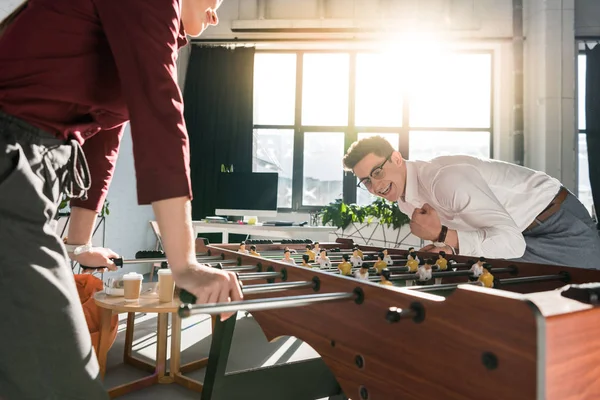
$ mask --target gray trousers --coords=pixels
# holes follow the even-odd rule
[[[524,256],[514,261],[559,265],[590,269],[600,269],[600,239],[596,225],[591,218],[587,210],[573,194],[569,193],[557,212],[541,224],[523,234],[527,245]]]
[[[51,399],[62,400],[104,400],[109,398],[99,378],[99,369],[66,251],[55,231],[55,216],[64,186],[63,178],[74,147],[20,121],[0,113],[0,399],[7,400]]]

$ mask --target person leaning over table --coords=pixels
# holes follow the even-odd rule
[[[378,196],[397,203],[400,210],[411,218],[410,231],[419,238],[435,242],[424,247],[421,251],[504,259],[596,269],[600,266],[600,240],[596,227],[587,210],[575,196],[562,186],[558,180],[542,172],[502,161],[461,155],[436,157],[430,161],[407,161],[381,136],[374,136],[356,142],[351,145],[343,159],[344,168],[354,173],[359,181],[359,186]],[[570,258],[565,255],[577,253],[578,258]]]
[[[89,246],[96,217],[104,202],[113,173],[125,122],[130,121],[137,180],[138,203],[152,205],[162,236],[164,248],[177,285],[195,295],[199,302],[224,302],[243,298],[235,274],[200,265],[196,262],[191,215],[191,197],[188,137],[183,116],[182,97],[176,81],[177,48],[186,43],[185,34],[197,36],[208,26],[216,24],[220,0],[73,0],[69,1],[27,0],[0,23],[0,244],[0,301],[2,305],[2,322],[0,326],[0,399],[67,399],[96,400],[109,398],[99,376],[99,369],[67,257],[87,266],[117,268],[110,259],[119,255],[108,249]],[[54,219],[63,194],[73,198],[67,247],[56,233]]]

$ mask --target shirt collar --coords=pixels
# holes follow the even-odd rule
[[[405,160],[406,170],[406,184],[405,189],[404,198],[399,198],[399,201],[401,201],[412,204],[418,202],[418,190],[417,167],[415,163],[411,161]]]

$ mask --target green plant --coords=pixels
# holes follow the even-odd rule
[[[106,199],[101,210],[99,214],[100,217],[105,217],[111,214],[109,208],[110,202]],[[64,195],[63,199],[59,205],[58,209],[57,218],[60,216],[60,212],[66,208],[69,204],[70,200],[71,199]]]
[[[226,166],[225,164],[221,164],[221,173],[233,173],[234,171],[234,167],[232,163],[230,166]]]
[[[381,198],[377,198],[372,204],[365,206],[359,206],[355,204],[345,204],[342,199],[337,199],[319,211],[323,226],[329,223],[339,228],[345,229],[352,223],[372,223],[373,219],[377,219],[379,223],[388,227],[392,226],[395,230],[410,222],[409,216],[401,212],[396,203],[389,202]]]

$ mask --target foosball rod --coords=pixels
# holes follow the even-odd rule
[[[512,285],[536,282],[554,281],[558,280],[568,284],[570,280],[569,274],[565,272],[560,272],[562,273],[551,275],[544,275],[513,278],[495,279],[494,282],[494,288],[499,289],[505,285]],[[480,284],[477,282],[464,282],[460,283],[444,284],[437,285],[415,286],[406,287],[408,289],[418,291],[426,292],[450,290],[456,289],[458,285],[467,284]]]
[[[240,286],[244,295],[267,293],[311,287],[316,291],[320,289],[320,283],[319,279],[315,277],[312,281],[305,281],[285,282],[266,284],[260,284],[244,286]],[[184,304],[195,304],[197,299],[193,294],[181,288],[179,295],[180,301]]]
[[[364,296],[361,289],[355,289],[354,292],[325,293],[317,294],[281,297],[266,299],[261,299],[237,301],[228,303],[220,303],[201,305],[184,304],[180,306],[178,313],[180,317],[185,318],[197,314],[209,314],[213,315],[241,311],[251,312],[287,308],[306,306],[317,303],[343,301],[353,300],[359,304],[363,302]]]
[[[432,272],[432,278],[456,277],[465,276],[472,276],[473,274],[470,270],[463,270],[461,271],[446,271]],[[391,275],[389,281],[399,281],[418,280],[418,275],[415,273],[408,274]],[[496,268],[491,268],[489,272],[493,274],[508,273],[515,273],[517,270],[513,267],[500,267]],[[376,281],[382,279],[378,276],[369,277],[369,280]]]
[[[233,272],[239,271],[243,271],[252,270],[257,268],[257,266],[249,265],[244,265],[240,266],[230,267],[223,268],[223,265],[230,265],[238,263],[234,260],[223,260],[219,257],[213,259],[222,261],[216,262],[200,262],[206,259],[200,258],[196,260],[202,264]],[[167,258],[149,258],[133,259],[113,258],[109,258],[114,262],[117,267],[122,267],[127,264],[142,264],[146,263],[157,264],[167,263]],[[83,265],[79,265],[84,269],[99,269],[106,268],[106,266],[96,267],[90,267]]]

